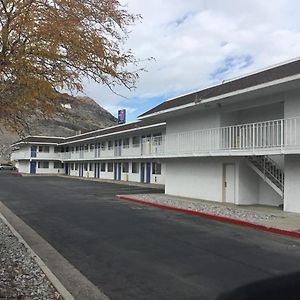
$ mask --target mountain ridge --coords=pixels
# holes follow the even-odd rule
[[[27,117],[28,129],[26,135],[60,136],[64,137],[73,136],[79,132],[83,133],[112,126],[117,125],[117,119],[110,113],[90,98],[85,96],[79,96],[75,97],[67,94],[61,94],[61,97],[58,102],[58,105],[61,105],[60,111],[45,118],[41,116],[33,115]],[[11,152],[10,145],[21,138],[16,132],[11,132],[4,128],[4,124],[0,125],[0,161],[8,161]]]

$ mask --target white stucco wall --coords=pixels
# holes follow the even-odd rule
[[[75,170],[70,170],[70,176],[79,176],[79,171],[74,169]]]
[[[27,173],[27,175],[30,171],[30,165],[29,161],[18,161],[16,164],[16,166],[19,172],[22,173]]]
[[[273,120],[280,119],[284,117],[284,107],[283,102],[277,102],[277,103],[256,107],[249,108],[245,109],[236,110],[231,112],[222,112],[221,117],[221,122],[222,126],[226,126],[251,123],[267,121],[268,120]]]
[[[167,120],[166,134],[171,134],[175,133],[188,131],[193,130],[200,130],[210,128],[215,128],[220,126],[220,112],[216,109],[214,110],[200,111],[173,118]]]
[[[300,155],[286,155],[285,158],[285,185],[284,190],[285,188],[284,203],[284,209],[285,211],[294,212],[300,213],[300,159]]]
[[[222,164],[218,159],[214,159],[206,158],[208,159],[196,158],[189,158],[187,159],[168,160],[167,162],[165,184],[166,182],[165,190],[166,194],[199,199],[222,202],[222,175],[223,173]]]
[[[238,191],[238,199],[236,203],[241,205],[245,205],[258,204],[259,202],[259,187],[258,183],[259,181],[259,177],[248,165],[244,159],[240,159],[238,164],[239,168],[238,174],[239,178],[238,179],[239,186]]]
[[[100,178],[105,179],[114,180],[114,172],[101,172],[100,174]]]
[[[300,117],[300,91],[298,90],[296,90],[296,91],[288,93],[285,98],[284,105],[284,117],[287,118]]]
[[[223,176],[223,164],[235,164],[235,204],[242,205],[248,205],[259,204],[264,205],[277,206],[282,203],[281,197],[249,167],[245,159],[241,157],[231,158],[226,158],[193,158],[167,161],[166,176],[166,194],[175,195],[184,197],[200,199],[220,202],[224,201],[223,192],[224,179]]]
[[[58,169],[54,168],[54,161],[49,161],[49,168],[39,168],[38,165],[38,161],[36,161],[36,174],[64,174],[64,169]]]
[[[258,185],[259,183],[259,190],[258,188],[259,195],[258,193],[259,204],[262,205],[274,206],[278,206],[283,203],[283,201],[282,197],[271,188],[263,179],[259,178]]]
[[[281,205],[283,201],[280,195],[273,190],[255,171],[248,166],[245,159],[240,159],[239,164],[239,189],[238,204],[243,205],[249,205],[256,204],[272,206],[276,206]]]

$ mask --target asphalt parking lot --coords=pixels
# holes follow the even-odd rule
[[[0,171],[0,200],[45,239],[92,282],[113,300],[154,299],[213,299],[223,292],[251,282],[293,272],[300,271],[300,240],[260,232],[179,213],[119,200],[115,198],[115,194],[127,194],[153,192],[160,192],[152,189],[107,183],[103,183],[56,177],[17,177]]]

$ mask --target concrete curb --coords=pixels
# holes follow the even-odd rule
[[[2,214],[0,211],[0,217],[3,221],[9,228],[13,234],[19,241],[19,242],[23,244],[28,251],[30,255],[35,261],[41,269],[51,283],[64,300],[76,300],[52,272],[43,261],[33,250],[26,242],[22,237],[14,228]]]
[[[162,204],[150,202],[144,200],[131,197],[124,195],[115,195],[119,199],[126,200],[146,205],[174,211],[181,212],[191,215],[193,215],[220,222],[227,223],[244,227],[250,228],[255,230],[267,232],[271,233],[300,239],[300,232],[294,231],[290,231],[272,227],[269,227],[262,225],[228,217],[225,217],[197,211]]]

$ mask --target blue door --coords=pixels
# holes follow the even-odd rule
[[[35,158],[36,156],[37,158],[37,146],[31,146],[31,157]]]
[[[100,178],[100,163],[98,163],[97,166],[97,178]]]
[[[36,163],[37,162],[34,161],[30,162],[30,174],[36,174]]]
[[[118,179],[120,182],[121,178],[121,163],[118,163]]]
[[[65,165],[65,175],[69,175],[69,165],[67,162]]]
[[[114,180],[117,180],[118,176],[117,178],[118,164],[116,163],[114,163]]]
[[[79,176],[82,177],[83,177],[83,164],[79,164]]]
[[[144,177],[145,173],[144,175],[145,171],[145,163],[142,162],[141,165],[141,182],[144,183],[144,179],[145,175]]]
[[[146,183],[150,183],[151,173],[151,164],[149,161],[146,165]]]

